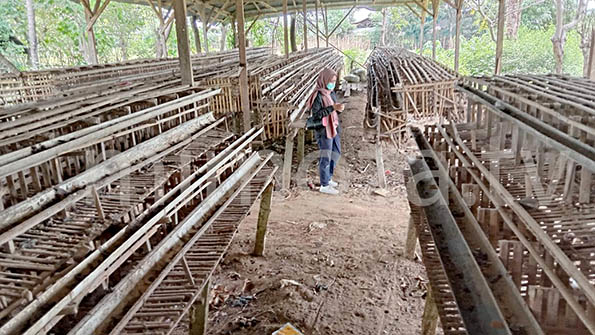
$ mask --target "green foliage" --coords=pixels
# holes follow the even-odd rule
[[[551,26],[543,30],[532,30],[525,27],[520,28],[517,40],[505,40],[503,51],[503,73],[529,73],[542,74],[554,72],[555,64],[551,40],[555,28]],[[463,75],[490,75],[494,73],[495,45],[487,33],[467,39],[461,39],[461,51],[459,72]],[[569,34],[565,48],[564,67],[565,72],[575,76],[582,76],[583,59],[580,47],[580,36],[573,30]],[[437,47],[437,60],[450,67],[454,67],[454,50],[447,50]],[[431,57],[431,46],[427,46],[424,50],[424,55]]]
[[[345,55],[344,60],[344,67],[347,72],[351,72],[351,70],[361,67],[360,65],[363,65],[369,55],[370,51],[358,49],[347,49],[343,51]]]

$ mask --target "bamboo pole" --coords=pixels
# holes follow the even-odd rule
[[[284,47],[285,57],[288,58],[289,56],[289,39],[288,32],[287,11],[287,0],[283,0],[283,19],[284,39]]]
[[[239,48],[240,70],[240,95],[241,109],[243,113],[243,128],[246,133],[251,127],[251,112],[249,96],[247,71],[246,47],[244,25],[244,11],[243,0],[236,0],[236,13]]]

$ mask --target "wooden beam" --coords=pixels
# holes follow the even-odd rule
[[[180,64],[181,78],[183,85],[193,85],[193,74],[190,49],[188,35],[186,9],[186,0],[174,0],[172,4],[174,9],[174,13],[175,19],[177,40],[178,56]]]
[[[236,0],[236,13],[239,47],[240,75],[240,99],[243,116],[243,127],[245,133],[251,129],[251,112],[249,96],[247,73],[246,44],[244,26],[244,13],[243,0]]]
[[[304,50],[308,50],[308,40],[307,21],[308,23],[307,16],[307,0],[302,0],[302,6],[303,26],[303,34],[304,46]]]
[[[289,39],[288,32],[287,11],[287,0],[283,0],[283,18],[284,38],[284,45],[285,57],[288,58],[289,56]]]
[[[501,73],[502,67],[502,61],[503,45],[505,25],[505,19],[506,13],[505,4],[505,0],[499,0],[498,14],[497,23],[497,39],[496,44],[495,67],[495,74],[498,75]]]

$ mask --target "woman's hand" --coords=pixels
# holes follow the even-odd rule
[[[335,103],[333,106],[334,110],[341,112],[343,111],[345,106],[344,105],[344,104],[339,103]]]

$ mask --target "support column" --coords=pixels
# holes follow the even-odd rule
[[[197,54],[200,54],[202,51],[200,36],[197,23],[197,18],[196,16],[192,16],[192,22],[193,32],[195,40],[195,44],[197,52]]]
[[[246,45],[244,27],[244,11],[243,0],[236,0],[236,7],[238,38],[240,69],[240,99],[243,116],[243,127],[245,133],[251,128],[251,109],[249,97],[247,73]]]
[[[415,251],[417,243],[417,233],[413,216],[411,216],[409,220],[409,221],[406,240],[405,247],[405,257],[410,260],[414,260],[415,256]]]
[[[326,6],[324,8],[324,16],[325,34],[325,38],[326,46],[328,49],[329,45],[329,39],[328,20],[328,10]]]
[[[504,39],[505,21],[505,0],[499,0],[498,14],[497,23],[497,40],[496,44],[495,67],[495,74],[498,75],[501,73],[502,65],[503,41]]]
[[[303,160],[305,152],[305,129],[301,127],[298,131],[297,140],[297,161],[299,165]]]
[[[261,198],[259,216],[258,216],[256,237],[255,246],[253,253],[254,256],[264,256],[265,247],[265,243],[268,221],[271,210],[271,203],[274,186],[274,182],[272,180],[262,194]]]
[[[285,57],[288,58],[289,56],[289,41],[288,32],[287,11],[287,0],[283,0],[283,18],[284,38],[284,45]]]
[[[190,328],[189,335],[206,335],[207,333],[208,312],[209,300],[208,298],[210,289],[210,277],[202,288],[200,296],[191,308],[190,319]]]
[[[455,46],[455,62],[454,67],[456,72],[460,71],[459,70],[460,48],[461,23],[462,17],[462,12],[463,0],[456,0],[456,23]]]
[[[426,300],[424,310],[422,318],[422,335],[435,335],[438,321],[438,313],[437,308],[435,303],[430,285],[428,285],[427,288],[428,295],[427,293]]]
[[[304,46],[304,50],[308,50],[308,40],[307,21],[307,5],[306,0],[302,0],[303,20],[303,32]]]
[[[181,77],[183,85],[193,85],[193,76],[191,58],[188,36],[186,9],[186,0],[174,0],[172,4],[174,9],[175,20],[177,39],[178,55],[180,63]]]
[[[318,14],[319,10],[319,0],[316,0],[315,3],[315,10],[316,30],[316,34],[317,48],[320,48],[320,43],[319,24],[319,18]]]
[[[287,134],[286,139],[284,157],[283,163],[282,180],[282,188],[286,190],[290,189],[291,183],[291,174],[293,155],[294,141],[296,134],[296,129]]]

